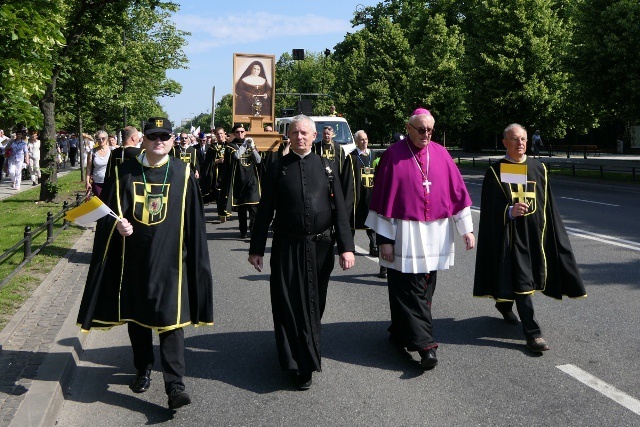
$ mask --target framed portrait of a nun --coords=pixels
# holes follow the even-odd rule
[[[233,123],[248,123],[251,116],[262,116],[265,123],[273,123],[275,117],[274,113],[275,107],[275,55],[249,54],[234,53],[233,70]]]

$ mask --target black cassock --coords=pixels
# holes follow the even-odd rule
[[[334,266],[335,258],[333,248],[337,240],[339,253],[355,251],[335,164],[326,162],[335,178],[333,203],[330,195],[329,182],[324,161],[312,152],[302,159],[292,152],[271,164],[263,179],[263,191],[251,237],[250,254],[264,255],[269,226],[273,219],[273,238],[270,264],[271,268],[270,285],[273,320],[281,369],[307,373],[321,370],[320,323],[325,304],[329,278]]]
[[[93,328],[104,329],[130,322],[162,332],[193,324],[213,324],[212,280],[201,196],[195,179],[186,164],[171,156],[169,161],[154,167],[143,167],[138,158],[130,160],[117,167],[112,183],[107,186],[103,200],[116,214],[129,220],[133,227],[133,234],[123,238],[117,230],[114,218],[107,216],[98,221],[90,267],[77,321],[85,331]]]
[[[374,170],[372,166],[374,158],[373,154],[370,150],[368,155],[360,154],[357,149],[347,155],[342,168],[341,177],[342,188],[345,199],[345,203],[350,219],[351,229],[368,229],[365,224],[366,219],[369,212],[369,206],[373,189]]]
[[[546,167],[536,159],[528,158],[524,162],[527,166],[527,185],[500,182],[500,165],[508,161],[504,159],[488,168],[483,183],[474,286],[473,295],[479,297],[492,297],[499,301],[514,300],[514,293],[528,294],[539,291],[548,296],[559,299],[564,295],[575,298],[587,295],[575,260],[570,242],[554,200],[549,184]],[[509,219],[508,208],[516,202],[526,202],[531,206],[526,216]]]

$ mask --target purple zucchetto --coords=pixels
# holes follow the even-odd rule
[[[410,115],[412,116],[419,115],[431,115],[430,111],[422,107],[420,107],[413,111],[414,112]]]

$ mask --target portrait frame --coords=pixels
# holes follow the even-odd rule
[[[256,98],[262,103],[259,116],[263,118],[263,123],[273,123],[275,116],[275,55],[265,54],[256,54],[234,53],[233,58],[233,100],[232,104],[233,118],[233,122],[248,125],[251,117],[256,117],[253,103]],[[250,68],[254,69],[254,63],[258,63],[261,67],[260,74],[257,75],[257,80],[266,80],[266,86],[257,84],[249,85],[246,81],[252,77]]]

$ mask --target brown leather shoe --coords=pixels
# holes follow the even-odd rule
[[[527,339],[526,344],[527,347],[530,351],[539,353],[545,351],[550,350],[550,348],[542,337],[537,337],[539,338],[535,338]]]

